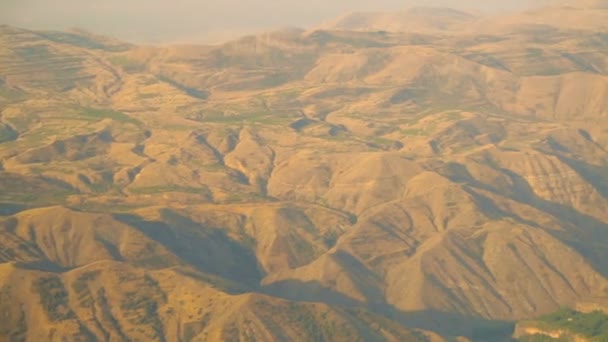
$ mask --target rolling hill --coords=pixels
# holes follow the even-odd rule
[[[0,313],[0,340],[156,340],[160,341],[221,340],[386,340],[391,341],[502,340],[512,334],[515,322],[608,297],[608,38],[605,2],[594,1],[487,19],[451,10],[414,9],[398,14],[356,14],[309,31],[291,29],[249,36],[220,45],[148,47],[133,45],[79,31],[50,32],[0,26]]]

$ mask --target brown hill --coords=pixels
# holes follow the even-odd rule
[[[0,32],[0,307],[7,318],[0,323],[0,339],[180,340],[288,340],[303,336],[308,340],[438,340],[460,336],[486,341],[512,335],[512,321],[534,317],[593,298],[608,298],[608,102],[608,55],[601,2],[559,7],[486,20],[451,11],[412,10],[405,15],[447,22],[431,29],[366,30],[366,25],[393,24],[383,17],[347,27],[306,32],[287,30],[247,37],[219,46],[138,47],[80,32],[40,32],[2,26]],[[548,25],[530,28],[526,24],[543,19]]]
[[[75,339],[136,339],[157,340],[186,339],[205,340],[261,338],[275,339],[300,337],[334,340],[371,339],[403,340],[425,340],[426,333],[410,331],[389,320],[358,309],[340,309],[321,304],[300,304],[258,294],[245,294],[246,284],[251,283],[243,271],[249,269],[255,278],[255,265],[245,265],[256,257],[243,255],[235,270],[229,264],[239,259],[239,244],[216,232],[192,231],[188,241],[181,240],[184,236],[169,238],[171,229],[179,229],[180,234],[189,234],[186,227],[169,226],[176,218],[167,213],[163,215],[168,222],[146,222],[135,217],[113,218],[109,215],[81,213],[61,208],[46,208],[21,212],[15,216],[4,219],[2,228],[2,277],[0,281],[2,310],[6,313],[0,329],[8,338],[44,339],[59,336]],[[218,275],[240,278],[236,284]],[[224,253],[220,259],[212,260],[215,253]],[[158,243],[161,239],[173,252]],[[195,246],[199,254],[187,249]]]

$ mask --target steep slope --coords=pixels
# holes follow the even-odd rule
[[[303,336],[312,340],[439,340],[461,335],[481,342],[512,335],[513,321],[537,317],[563,307],[608,298],[608,154],[607,95],[608,49],[601,1],[591,5],[575,4],[487,20],[452,11],[414,10],[389,16],[366,15],[314,31],[285,30],[247,37],[218,46],[137,47],[81,32],[40,32],[2,26],[0,33],[0,305],[7,318],[0,323],[0,339],[199,340],[285,340]],[[546,25],[531,27],[527,24],[543,19]]]
[[[248,275],[225,264],[215,268],[220,259],[212,260],[214,253],[239,253],[236,246],[229,247],[218,238],[204,238],[210,245],[206,247],[197,244],[196,249],[204,248],[206,256],[198,263],[191,258],[197,256],[184,249],[186,241],[171,242],[158,236],[167,233],[152,227],[136,227],[113,221],[108,215],[79,213],[60,208],[47,208],[23,212],[4,221],[2,233],[2,276],[0,280],[0,305],[6,314],[1,327],[2,335],[14,339],[51,339],[59,336],[76,339],[139,339],[154,340],[279,339],[307,336],[312,339],[349,340],[355,338],[381,340],[426,340],[427,333],[410,331],[389,320],[359,309],[340,309],[321,304],[300,304],[258,294],[244,294]],[[153,239],[161,240],[179,256],[170,252]],[[238,277],[236,284],[220,276]],[[235,260],[234,256],[224,255],[221,260]]]

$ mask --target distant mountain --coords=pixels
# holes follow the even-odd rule
[[[577,31],[587,30],[595,32],[605,32],[608,28],[607,20],[608,18],[608,3],[603,0],[578,1],[564,2],[557,5],[530,10],[525,12],[482,19],[478,24],[471,27],[471,29],[476,31],[481,30],[494,33],[505,32],[516,30],[537,30],[540,34],[543,30],[553,29]]]
[[[0,285],[0,340],[241,340],[436,341],[449,340],[500,341],[512,336],[516,321],[531,319],[568,307],[588,307],[608,299],[608,39],[603,9],[555,7],[487,20],[451,10],[411,10],[388,19],[372,15],[307,32],[292,29],[247,36],[218,46],[137,46],[83,32],[49,32],[0,26]],[[399,18],[413,18],[402,27]]]
[[[323,24],[316,28],[320,30],[372,31],[384,31],[399,32],[403,31],[418,32],[434,32],[454,29],[460,27],[465,24],[475,21],[477,17],[468,13],[448,8],[435,8],[418,7],[398,12],[362,12],[349,14]]]

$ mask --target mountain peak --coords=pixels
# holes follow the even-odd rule
[[[332,21],[326,23],[319,26],[318,29],[337,30],[372,31],[383,31],[402,32],[406,31],[415,32],[432,32],[445,31],[475,20],[477,17],[469,13],[445,7],[413,7],[402,11],[394,12],[355,12],[344,15]]]

